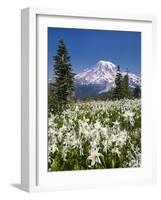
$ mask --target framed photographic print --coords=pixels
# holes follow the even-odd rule
[[[95,13],[33,8],[22,9],[21,31],[22,56],[22,74],[22,86],[21,91],[22,95],[22,124],[21,128],[22,134],[21,144],[22,148],[21,187],[27,191],[48,191],[66,189],[103,187],[122,184],[147,184],[156,182],[155,157],[155,134],[153,130],[153,109],[151,92],[153,88],[151,83],[153,70],[155,66],[155,16],[143,16],[105,13]]]

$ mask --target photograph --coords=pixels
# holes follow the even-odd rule
[[[47,90],[48,108],[47,112],[48,120],[47,134],[48,142],[48,156],[47,165],[48,172],[79,170],[112,169],[123,168],[139,168],[142,166],[141,158],[142,154],[141,149],[142,140],[141,133],[141,32],[131,31],[69,28],[47,27],[47,47],[48,77]]]

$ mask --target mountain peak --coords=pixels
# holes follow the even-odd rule
[[[112,62],[104,60],[100,60],[97,62],[97,66],[98,64],[105,65],[110,64],[108,65],[114,64]]]
[[[116,65],[109,61],[107,61],[101,60],[97,62],[94,68],[94,71],[104,72],[105,73],[109,73],[114,75],[115,74],[117,69]]]
[[[117,72],[117,65],[116,65],[109,61],[102,60],[98,61],[94,67],[87,70],[87,71],[85,70],[82,72],[76,75],[75,76],[75,80],[77,84],[82,85],[103,85],[101,86],[105,88],[104,89],[102,92],[104,92],[110,90],[110,88],[115,86],[115,79]],[[129,72],[129,81],[131,86],[136,87],[136,85],[140,85],[140,78],[133,74],[130,74]],[[123,76],[125,75],[123,74],[125,73],[121,72]]]

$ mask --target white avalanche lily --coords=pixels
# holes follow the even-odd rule
[[[118,128],[119,128],[120,124],[121,123],[116,120],[117,121],[113,122],[113,127]]]
[[[100,129],[101,127],[101,125],[99,121],[97,121],[94,126],[95,126],[96,129]]]
[[[97,151],[99,151],[99,148],[95,149],[91,149],[91,152],[90,157],[89,155],[87,159],[91,160],[92,162],[91,161],[91,166],[93,166],[97,163],[98,163],[102,164],[101,163],[100,157],[102,156],[103,158],[103,155]]]
[[[54,154],[57,150],[58,152],[58,149],[56,145],[57,144],[52,144],[50,148],[50,151]]]
[[[134,117],[135,113],[130,111],[126,111],[123,115],[126,119],[132,119]]]
[[[141,167],[141,141],[140,143],[141,135],[141,103],[140,99],[129,100],[124,98],[123,100],[113,101],[97,101],[77,102],[72,104],[60,114],[50,114],[48,120],[48,155],[49,171],[62,170],[68,170],[70,160],[78,159],[78,166],[74,164],[72,169],[71,169],[71,165],[69,170],[95,168],[107,168],[111,167],[112,162],[108,162],[117,156],[120,161],[120,167]],[[59,167],[59,161],[64,160],[63,167],[65,168]],[[86,164],[82,167],[82,163]]]

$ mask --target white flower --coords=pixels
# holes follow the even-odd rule
[[[102,143],[104,147],[103,149],[104,153],[107,153],[107,151],[109,147],[108,141],[107,140],[103,140],[105,141],[102,141]]]
[[[68,146],[66,144],[64,147],[63,145],[62,151],[61,151],[63,159],[66,161],[66,159],[68,151]]]
[[[87,156],[87,158],[91,168],[98,163],[103,167],[102,165],[106,163],[104,161],[104,157],[109,156],[113,157],[117,156],[120,157],[121,152],[126,151],[123,155],[127,155],[126,156],[122,164],[123,167],[137,167],[141,165],[141,155],[140,142],[138,142],[141,136],[141,127],[136,126],[135,120],[139,121],[141,118],[141,107],[140,100],[132,100],[122,99],[124,100],[112,101],[103,101],[77,102],[72,104],[65,110],[61,114],[49,115],[48,124],[48,155],[49,163],[57,162],[57,160],[53,158],[53,154],[59,151],[60,155],[60,160],[62,157],[65,162],[68,159],[73,159],[74,154],[69,152],[74,152],[78,155],[80,160]],[[112,121],[113,117],[117,112],[117,116],[116,121]],[[131,128],[127,129],[127,125],[133,127],[131,132]],[[128,142],[127,148],[123,149],[123,148]]]
[[[58,152],[58,146],[57,148],[56,144],[52,144],[50,147],[50,152],[54,154],[57,150]]]
[[[96,121],[96,123],[94,125],[96,129],[100,129],[101,127],[101,125],[99,121]]]
[[[83,156],[84,155],[83,150],[82,144],[80,143],[79,147],[80,155]]]
[[[130,111],[126,111],[122,116],[126,119],[132,119],[134,117],[135,113]]]
[[[99,145],[96,140],[92,141],[90,143],[92,149],[96,149],[98,146]]]
[[[130,123],[133,127],[135,124],[135,120],[134,119],[130,119]]]
[[[97,151],[99,151],[99,148],[95,149],[91,149],[90,156],[89,155],[87,159],[91,160],[92,162],[91,161],[91,166],[93,166],[97,163],[98,163],[102,164],[101,163],[100,157],[103,157],[103,155]]]
[[[79,147],[80,142],[79,139],[73,138],[71,145],[74,149],[75,148]]]
[[[111,152],[113,153],[111,154],[118,154],[116,155],[120,156],[120,152],[121,153],[119,149],[116,147],[114,147]]]
[[[114,142],[118,141],[117,140],[117,135],[113,134],[111,134],[110,139],[111,143]]]
[[[52,161],[50,155],[48,155],[48,163],[50,164]]]
[[[79,107],[77,105],[75,108],[76,113],[78,110],[79,112]]]
[[[60,131],[62,130],[58,131],[57,137],[59,142],[61,142],[63,138],[63,132]]]
[[[113,127],[115,128],[119,128],[120,124],[121,123],[116,120],[117,121],[113,122]]]
[[[118,135],[118,137],[116,141],[116,145],[121,147],[121,149],[123,145],[126,144],[127,137],[127,133],[124,129],[124,131],[120,131]]]
[[[106,137],[107,133],[107,128],[102,128],[101,131],[103,137]]]

